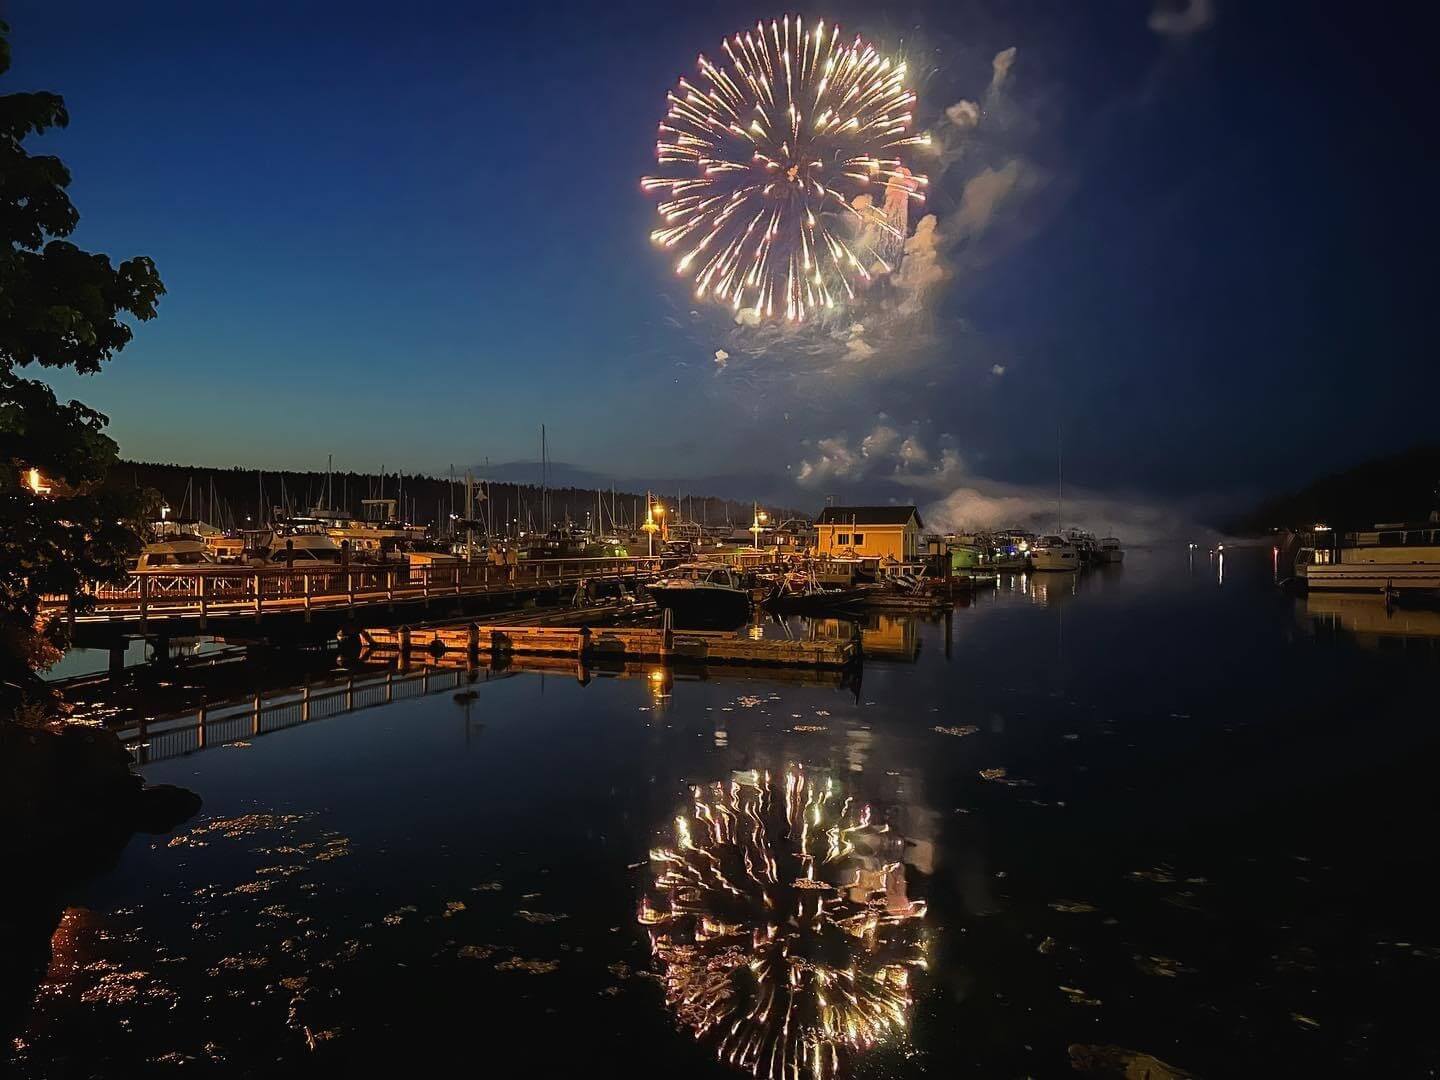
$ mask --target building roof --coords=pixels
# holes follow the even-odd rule
[[[825,508],[816,520],[816,525],[843,525],[872,526],[904,526],[914,517],[917,527],[924,528],[917,508],[913,505],[883,505],[879,506],[833,506]]]

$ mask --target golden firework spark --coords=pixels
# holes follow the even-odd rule
[[[893,268],[880,253],[903,247],[905,217],[863,211],[853,203],[863,193],[923,201],[927,178],[910,173],[898,155],[904,147],[928,144],[929,135],[910,133],[916,96],[906,85],[906,65],[884,56],[862,38],[842,42],[839,27],[821,22],[807,29],[800,17],[786,17],[724,40],[721,63],[699,56],[699,86],[684,77],[668,95],[669,109],[659,128],[657,159],[666,175],[643,178],[642,188],[663,195],[657,209],[663,225],[650,234],[658,245],[681,252],[675,270],[694,279],[697,298],[709,297],[765,317],[802,321],[856,296],[856,287]]]
[[[769,774],[738,774],[730,783],[695,789],[694,805],[675,821],[674,845],[651,852],[655,888],[642,902],[638,920],[649,927],[653,952],[662,970],[667,1004],[697,1038],[713,1042],[720,1060],[772,1080],[804,1076],[822,1080],[839,1075],[843,1056],[872,1046],[906,1029],[911,1002],[910,970],[925,965],[920,931],[926,905],[906,898],[904,866],[885,859],[900,843],[829,779],[814,777],[792,764],[775,784]]]

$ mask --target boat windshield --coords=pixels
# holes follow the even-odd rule
[[[145,567],[174,566],[187,566],[203,564],[209,562],[208,553],[202,550],[168,552],[146,552],[144,558]]]

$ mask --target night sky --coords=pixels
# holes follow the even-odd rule
[[[1187,507],[1302,484],[1324,471],[1436,436],[1440,384],[1432,345],[1437,159],[1428,146],[1436,87],[1426,36],[1401,7],[1193,0],[1157,8],[1151,0],[832,5],[818,13],[908,59],[919,95],[918,126],[944,134],[947,108],[968,99],[986,112],[970,137],[948,128],[954,160],[928,162],[946,275],[917,317],[854,327],[819,338],[737,327],[722,309],[700,305],[648,240],[655,208],[641,190],[668,89],[726,34],[787,9],[749,4],[57,4],[10,0],[14,66],[3,89],[51,89],[66,96],[72,125],[27,145],[67,161],[82,222],[76,241],[116,257],[152,255],[168,288],[159,316],[101,376],[57,384],[108,413],[124,454],[142,459],[271,467],[404,468],[427,471],[534,460],[542,421],[561,476],[656,482],[816,506],[829,494],[941,505],[957,489],[992,500],[1049,498],[1062,431],[1066,482],[1124,520],[1123,506]],[[1013,64],[999,77],[992,60],[1013,46]]]

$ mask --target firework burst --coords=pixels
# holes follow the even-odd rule
[[[774,785],[769,774],[738,774],[730,783],[695,789],[694,805],[675,821],[674,845],[651,852],[652,865],[658,869],[653,891],[643,900],[638,919],[649,928],[654,954],[662,970],[667,1004],[698,1039],[713,1041],[721,1061],[771,1079],[805,1076],[823,1080],[839,1075],[843,1054],[865,1049],[906,1028],[911,1001],[910,970],[924,965],[920,929],[926,906],[906,898],[904,866],[885,859],[900,843],[832,783],[791,765]]]
[[[894,214],[895,202],[923,201],[927,178],[910,173],[899,156],[905,147],[929,143],[929,136],[910,133],[916,96],[906,85],[906,66],[884,56],[861,38],[842,41],[839,27],[820,22],[809,28],[789,16],[724,40],[720,63],[700,55],[698,85],[683,77],[668,96],[669,110],[659,129],[656,158],[665,175],[643,178],[644,190],[661,194],[658,210],[662,225],[651,234],[656,244],[680,252],[676,272],[693,277],[698,298],[708,297],[764,317],[802,321],[848,301],[876,273],[889,273],[903,246],[906,216]],[[873,207],[880,198],[888,205],[883,212]]]

